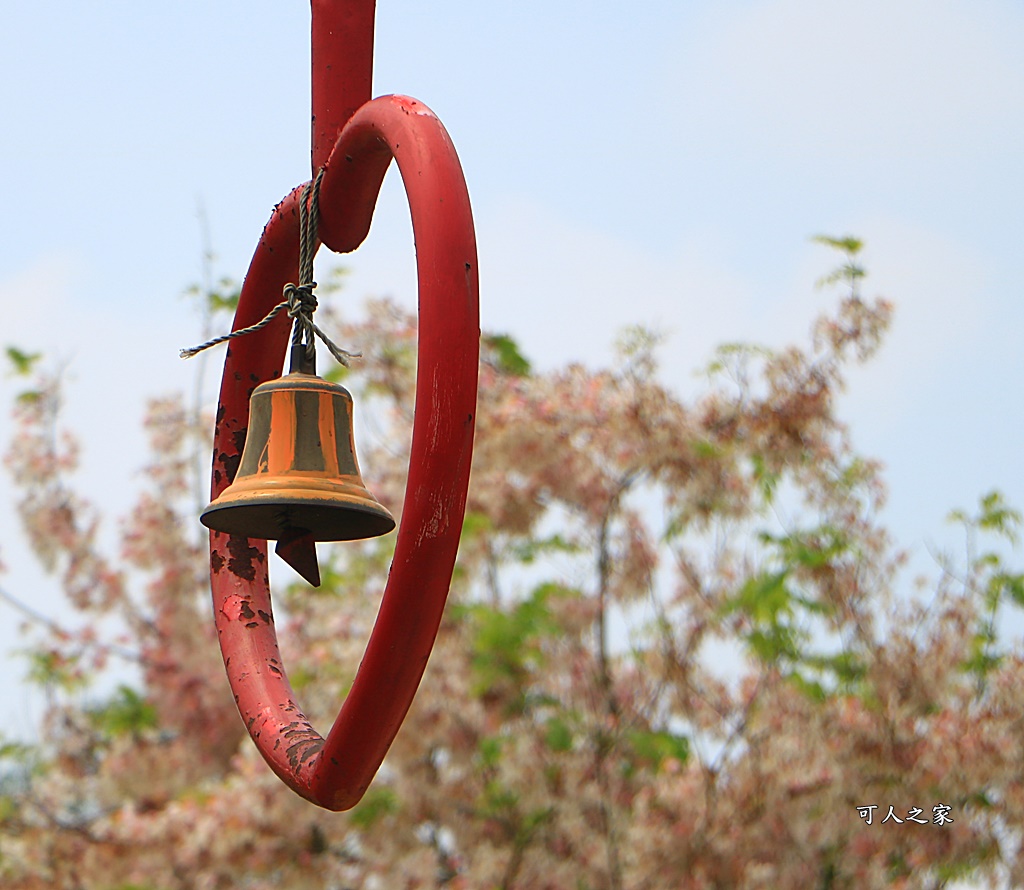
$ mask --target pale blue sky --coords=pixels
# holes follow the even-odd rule
[[[834,259],[807,239],[816,233],[855,234],[866,241],[867,294],[883,293],[896,303],[895,327],[880,357],[853,377],[842,407],[860,450],[886,463],[892,496],[886,515],[900,540],[919,553],[955,542],[942,517],[995,486],[1023,507],[1020,332],[1024,325],[1019,254],[1024,228],[1024,8],[994,0],[749,0],[745,2],[521,2],[514,4],[379,0],[374,94],[404,92],[425,101],[443,118],[462,157],[478,223],[483,327],[510,332],[542,369],[572,361],[606,362],[616,330],[633,321],[661,326],[671,335],[663,352],[665,378],[687,393],[716,343],[744,338],[779,346],[803,337],[825,297],[812,286]],[[1,345],[11,343],[70,362],[69,422],[84,435],[82,488],[115,513],[128,508],[144,456],[138,424],[145,395],[191,388],[194,367],[178,361],[177,350],[197,340],[197,323],[179,294],[200,276],[199,201],[208,213],[219,274],[242,275],[273,204],[309,175],[308,5],[303,2],[37,2],[5,8],[0,44],[0,176],[6,205],[0,240]],[[414,305],[413,254],[403,195],[391,176],[368,244],[351,258],[351,300],[384,293]],[[0,584],[31,601],[56,608],[52,585],[31,568],[11,515],[9,482],[0,479],[0,555],[11,569]],[[0,690],[0,719],[9,726],[39,713],[28,692]],[[18,644],[8,612],[0,613],[0,650]]]

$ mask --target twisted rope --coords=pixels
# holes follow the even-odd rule
[[[318,304],[314,291],[316,283],[313,279],[313,260],[318,243],[319,191],[324,171],[322,167],[314,180],[306,184],[300,196],[299,284],[288,283],[283,287],[282,301],[272,308],[263,319],[252,325],[212,339],[193,347],[180,350],[179,356],[184,360],[220,343],[262,330],[284,309],[294,321],[292,340],[293,345],[305,343],[305,353],[308,360],[315,356],[315,337],[319,337],[340,364],[349,366],[351,358],[361,355],[340,348],[313,322],[312,315]]]

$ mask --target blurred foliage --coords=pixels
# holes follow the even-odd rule
[[[61,376],[44,374],[40,357],[9,347],[7,360],[35,395],[15,402],[6,459],[31,547],[66,595],[60,622],[21,606],[37,634],[27,651],[30,677],[45,698],[39,743],[0,742],[0,885],[11,890],[122,890],[404,888],[592,890],[808,887],[926,890],[967,879],[1005,886],[1024,885],[1024,851],[1017,841],[1024,814],[1024,648],[1005,629],[1024,604],[1024,576],[1011,564],[1023,517],[995,490],[949,517],[964,529],[964,555],[947,559],[916,598],[898,584],[905,559],[879,521],[885,490],[878,463],[856,453],[836,407],[851,362],[869,360],[884,338],[892,306],[861,298],[863,243],[849,236],[816,238],[842,259],[822,283],[839,289],[837,303],[814,322],[808,343],[776,348],[727,343],[714,354],[702,391],[685,400],[657,377],[661,335],[639,325],[622,332],[611,368],[536,370],[510,334],[483,334],[471,484],[449,602],[420,691],[373,784],[348,814],[321,812],[284,787],[246,737],[224,678],[208,598],[208,551],[197,539],[193,491],[205,485],[211,421],[173,396],[156,399],[144,420],[151,448],[139,497],[112,550],[99,532],[102,515],[68,481],[78,460],[74,437],[61,427]],[[326,728],[352,685],[389,576],[395,536],[320,548],[322,587],[278,584],[277,619],[291,682],[311,720]],[[399,517],[406,493],[411,419],[416,398],[417,318],[388,300],[374,300],[356,320],[323,306],[332,337],[365,353],[351,371],[327,371],[353,391],[367,432],[359,460],[370,489]],[[226,279],[192,291],[205,324],[235,310],[239,287]],[[948,806],[953,822],[899,827],[865,823],[862,806],[925,813]],[[133,679],[100,697],[91,683],[120,658],[131,662]],[[323,294],[341,288],[345,271],[326,273]]]

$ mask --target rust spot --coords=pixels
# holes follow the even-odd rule
[[[246,440],[247,431],[245,428],[235,431],[232,437],[233,443],[239,455],[243,452]]]
[[[317,739],[315,743],[307,747],[300,757],[300,764],[305,762],[312,757],[320,752],[324,744],[323,739]]]
[[[229,483],[233,482],[241,460],[241,454],[229,455],[225,452],[222,452],[217,455],[217,460],[224,466],[227,479]]]
[[[231,534],[229,538],[228,548],[230,556],[228,567],[232,573],[246,580],[251,581],[255,580],[255,568],[253,564],[253,559],[261,555],[258,549],[249,545],[249,539],[241,535]]]
[[[297,771],[306,761],[318,754],[324,744],[324,740],[313,728],[306,724],[306,728],[282,734],[287,738],[296,737],[295,741],[286,750],[286,755],[293,770]]]
[[[253,383],[259,384],[259,377],[254,373],[250,373],[249,377],[250,381],[255,382]]]
[[[226,414],[226,408],[224,405],[220,405],[216,417],[216,424],[220,424],[223,420]]]
[[[237,695],[234,695],[234,702],[235,700],[236,706],[239,702],[239,695],[235,694]]]
[[[224,559],[216,550],[211,553],[210,561],[211,567],[215,573],[219,573],[224,564]]]
[[[241,373],[237,371],[233,374],[235,381],[241,381]]]
[[[221,483],[222,477],[221,471],[215,468],[213,474],[215,484],[219,485]]]
[[[255,617],[255,613],[251,608],[249,601],[243,600],[238,613],[247,620]]]
[[[340,764],[338,760],[332,756],[331,760],[330,758],[331,762],[334,766],[339,766]]]
[[[249,622],[245,624],[245,627],[250,629],[259,627],[259,623],[257,622]]]
[[[281,669],[275,665],[271,664],[267,666],[269,670],[274,673],[278,676],[283,676]]]
[[[465,262],[465,269],[467,272],[471,270],[472,266],[469,262]]]
[[[262,610],[258,610],[258,615],[266,624],[270,624],[272,619],[270,614]]]
[[[254,716],[249,718],[247,722],[247,731],[251,731],[253,725],[256,719],[256,717]]]

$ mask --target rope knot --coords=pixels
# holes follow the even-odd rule
[[[287,315],[294,320],[293,344],[304,343],[307,357],[312,358],[315,353],[315,337],[319,337],[339,363],[348,367],[351,358],[360,356],[360,353],[352,353],[337,346],[313,322],[312,317],[319,304],[313,290],[317,286],[313,279],[313,259],[317,247],[318,199],[320,183],[325,172],[321,169],[313,181],[307,183],[301,194],[299,208],[300,235],[299,268],[300,285],[289,283],[284,286],[282,302],[276,306],[260,321],[253,325],[210,340],[201,345],[180,351],[181,358],[188,358],[214,345],[234,338],[261,330],[282,310],[287,309]]]
[[[316,282],[310,282],[297,285],[290,283],[285,285],[283,291],[283,299],[288,305],[287,315],[292,318],[303,317],[311,317],[316,310],[318,305],[317,299],[313,291],[316,286]]]

